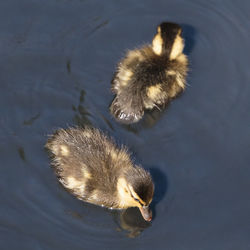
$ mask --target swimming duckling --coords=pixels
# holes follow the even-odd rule
[[[159,106],[163,106],[185,89],[185,79],[187,74],[188,58],[182,53],[184,48],[184,40],[181,35],[182,31],[181,27],[177,24],[173,23],[161,23],[157,29],[157,33],[154,37],[151,45],[142,47],[141,49],[132,50],[127,53],[124,59],[119,63],[115,74],[111,82],[112,86],[111,89],[116,95],[110,107],[110,111],[117,120],[124,123],[134,123],[138,121],[143,117],[145,109],[152,109],[155,107],[159,109]]]
[[[152,213],[149,207],[153,197],[154,187],[151,176],[147,171],[140,167],[133,164],[125,146],[117,147],[113,140],[108,137],[97,129],[87,128],[69,128],[68,130],[60,129],[51,136],[45,146],[51,154],[53,167],[59,180],[65,188],[79,199],[90,203],[110,208],[125,209],[129,207],[138,207],[144,219],[148,221],[152,220]]]

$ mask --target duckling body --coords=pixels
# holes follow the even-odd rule
[[[181,28],[178,24],[170,23],[163,23],[158,26],[157,33],[153,40],[152,45],[143,47],[140,49],[133,50],[128,52],[123,60],[119,63],[111,84],[113,84],[111,88],[115,95],[116,95],[110,107],[110,111],[117,120],[126,123],[133,123],[138,121],[143,117],[145,109],[152,109],[155,107],[163,106],[185,89],[185,79],[187,74],[188,58],[183,54],[184,42],[183,38],[181,36]]]
[[[49,138],[46,147],[50,152],[52,157],[52,164],[59,180],[65,188],[79,199],[93,204],[112,208],[125,209],[129,207],[139,207],[142,214],[145,220],[151,220],[151,213],[149,209],[149,205],[153,196],[154,186],[150,174],[142,168],[138,166],[134,166],[125,147],[117,147],[114,141],[98,130],[88,128],[84,129],[78,128],[70,128],[65,130],[61,129]]]

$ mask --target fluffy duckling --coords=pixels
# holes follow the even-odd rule
[[[152,45],[143,47],[139,49],[128,51],[124,59],[119,63],[115,74],[112,81],[112,90],[116,95],[110,107],[110,111],[117,120],[124,123],[134,123],[138,121],[143,117],[145,109],[152,109],[155,107],[163,106],[180,93],[185,87],[185,80],[187,73],[188,61],[187,57],[183,54],[184,44],[184,40],[182,37],[182,28],[177,24],[168,22],[160,24],[157,29],[157,34],[153,37]]]
[[[60,129],[51,136],[45,146],[51,154],[52,160],[52,165],[59,180],[65,188],[79,199],[90,203],[110,208],[125,209],[129,207],[138,207],[144,219],[148,221],[152,220],[152,213],[149,207],[153,197],[154,187],[151,176],[147,171],[140,167],[133,164],[125,146],[117,147],[113,140],[108,137],[97,129],[87,128],[69,128],[68,130]]]

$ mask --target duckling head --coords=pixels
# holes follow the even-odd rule
[[[149,206],[153,198],[154,190],[154,185],[150,174],[142,168],[137,166],[127,170],[118,180],[117,185],[119,201],[122,208],[134,207],[138,207],[143,217],[147,221],[152,221],[152,213]]]
[[[182,33],[182,29],[180,25],[174,23],[166,22],[165,22],[160,24],[157,28],[157,33],[154,37],[152,43],[152,48],[155,54],[159,55],[160,56],[166,56],[171,60],[173,60],[181,54],[184,48],[184,40],[181,35]]]

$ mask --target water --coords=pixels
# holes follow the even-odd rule
[[[183,0],[146,1],[54,0],[47,1],[29,0],[0,2],[0,152],[1,164],[0,187],[0,249],[155,249],[250,249],[250,222],[249,175],[250,110],[249,31],[250,25],[249,18],[250,2],[246,1],[223,0],[219,1]],[[154,218],[151,224],[142,221],[136,209],[121,212],[104,209],[76,200],[59,185],[50,167],[47,155],[43,148],[48,134],[58,127],[74,125],[90,124],[108,132],[119,141],[128,145],[136,161],[151,171],[156,184],[156,192],[153,204]],[[162,113],[156,111],[147,115],[143,123],[133,126],[123,126],[116,123],[109,114],[108,107],[111,101],[110,82],[116,64],[128,48],[132,48],[151,41],[157,24],[163,21],[173,21],[182,24],[186,41],[186,51],[191,63],[187,90]]]

